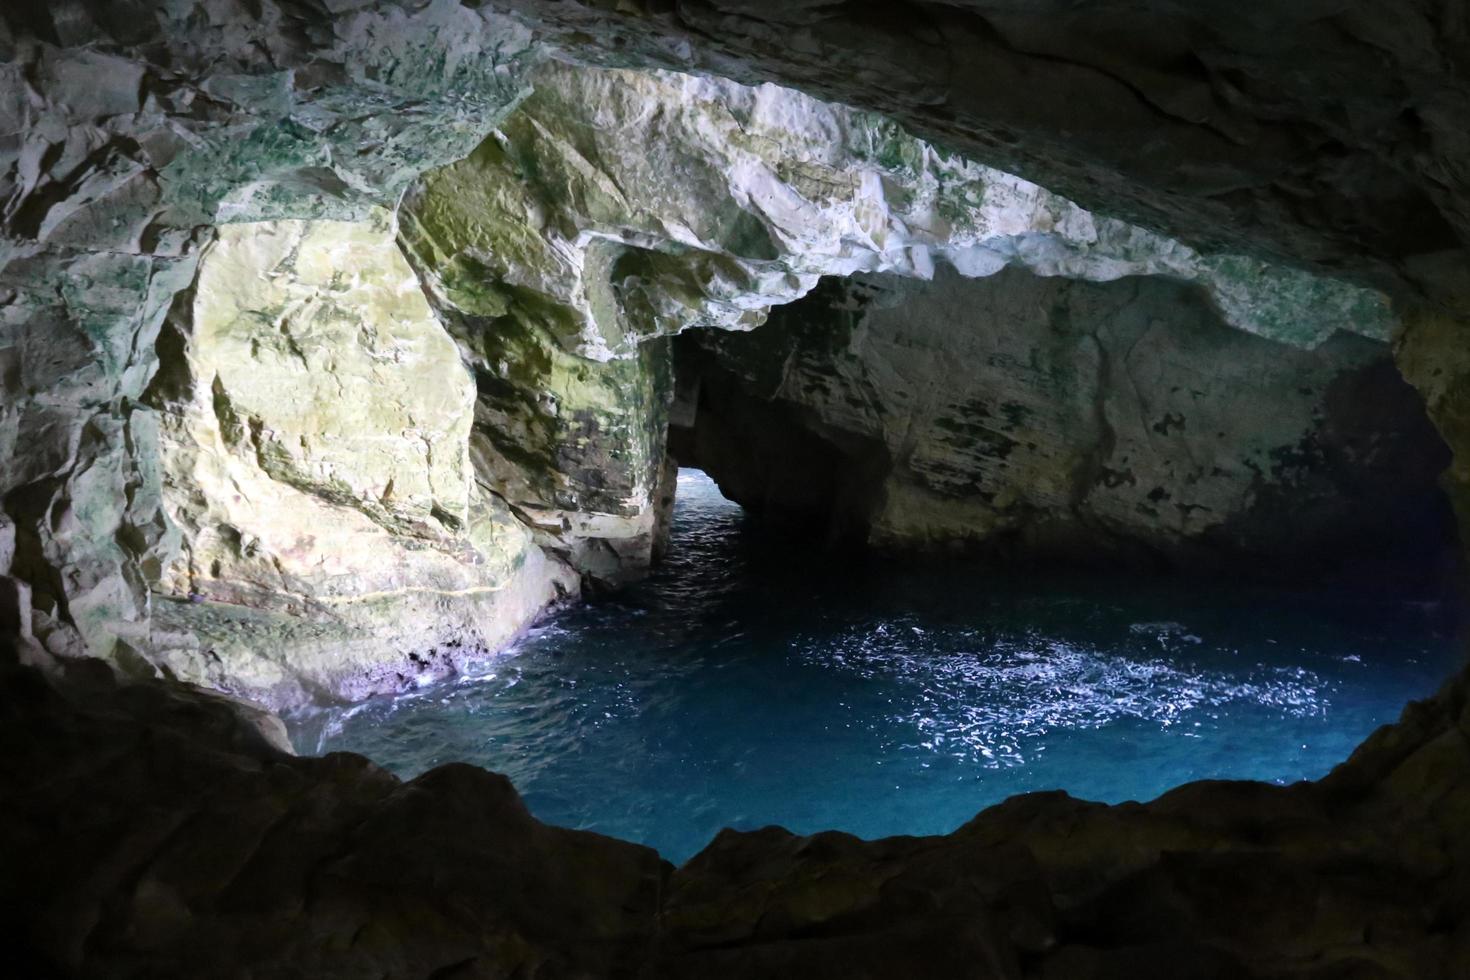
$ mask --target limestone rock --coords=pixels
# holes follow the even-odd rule
[[[822,103],[791,90],[667,73],[593,69],[548,61],[529,76],[536,89],[468,159],[430,173],[406,196],[401,213],[402,244],[473,370],[479,394],[474,440],[480,473],[550,547],[592,579],[617,582],[648,563],[655,534],[653,496],[661,458],[668,387],[666,357],[658,339],[697,324],[745,331],[761,322],[771,307],[798,299],[824,275],[876,270],[929,279],[939,267],[982,278],[1015,264],[1048,276],[1107,280],[1150,274],[1200,284],[1229,324],[1309,349],[1341,328],[1386,340],[1395,320],[1385,297],[1373,291],[1237,255],[1207,255],[1133,225],[1089,213],[1033,184],[941,151],[879,117]]]
[[[188,595],[182,583],[224,554],[261,614],[281,595],[378,596],[383,576],[359,570],[380,531],[410,543],[442,513],[470,528],[445,531],[449,541],[498,527],[490,553],[551,555],[551,563],[528,576],[545,584],[563,562],[589,581],[619,582],[651,560],[658,536],[658,486],[670,385],[664,337],[692,325],[752,328],[771,306],[801,297],[824,275],[884,271],[925,278],[947,265],[977,277],[1017,264],[1042,274],[1101,280],[1145,274],[1198,283],[1229,323],[1309,349],[1342,328],[1386,338],[1395,321],[1382,293],[1339,280],[1341,221],[1297,254],[1250,246],[1245,227],[1207,236],[1199,220],[1237,213],[1238,201],[1195,208],[1173,184],[1147,202],[1136,170],[1080,165],[1057,148],[1086,145],[1106,119],[1138,121],[1133,106],[1048,133],[1021,127],[1036,152],[1002,153],[970,97],[947,123],[886,60],[859,72],[827,14],[808,10],[781,27],[812,47],[786,55],[741,47],[770,28],[750,11],[688,47],[682,32],[721,5],[643,12],[641,39],[622,31],[635,9],[435,1],[139,5],[67,0],[0,16],[0,196],[5,201],[0,249],[0,444],[18,460],[1,481],[7,542],[3,569],[14,622],[59,654],[88,651],[136,665],[160,648],[190,650],[194,606],[167,606],[155,629],[150,591]],[[205,529],[235,526],[199,501],[164,500],[160,423],[144,393],[173,335],[158,330],[218,225],[271,219],[372,222],[404,194],[401,243],[471,373],[476,397],[468,447],[474,491],[458,509],[443,503],[446,460],[401,467],[346,439],[272,440],[258,467],[274,485],[325,500],[361,526],[335,569],[273,568],[290,546]],[[852,92],[859,112],[786,89],[699,76],[536,63],[545,49],[516,16],[552,33],[568,58],[720,69],[751,82],[782,72],[818,93]],[[1190,244],[1082,208],[1054,192],[954,154],[955,146],[993,162],[1021,161],[1058,188],[1139,216],[1191,232]],[[1405,222],[1425,215],[1424,202],[1375,169],[1376,218],[1401,204]],[[1210,194],[1223,198],[1250,152],[1232,150]],[[325,650],[326,637],[276,623],[265,634]],[[1025,34],[1025,19],[986,13],[984,21],[1006,38]],[[1414,260],[1446,252],[1442,227],[1424,222],[1425,251]],[[1151,179],[1182,158],[1147,152]],[[427,635],[441,635],[454,612],[435,606]],[[1011,113],[1019,85],[989,93]],[[225,642],[214,633],[179,669]],[[874,77],[894,82],[889,99],[874,96]],[[1283,221],[1276,206],[1257,215],[1263,228]],[[1048,113],[1060,96],[1048,88],[1035,97]],[[865,26],[846,36],[861,48],[874,37]],[[1169,129],[1195,153],[1197,131]],[[526,611],[546,596],[533,589],[514,608]],[[901,48],[913,38],[906,27],[884,40]],[[316,503],[281,524],[299,529]],[[1426,127],[1456,103],[1447,92]],[[976,41],[968,13],[956,36]],[[1249,200],[1279,200],[1277,183]],[[1322,228],[1306,214],[1304,242]],[[475,632],[450,639],[478,647]]]
[[[476,396],[470,450],[478,479],[508,503],[544,548],[560,556],[592,583],[616,585],[640,574],[651,563],[656,520],[655,491],[664,453],[670,378],[667,344],[658,340],[642,345],[632,356],[601,362],[564,352],[548,335],[532,301],[494,316],[467,312],[450,305],[439,305],[440,314],[475,379]]]
[[[1020,174],[1091,208],[1167,232],[1199,249],[1236,251],[1336,274],[1343,270],[1406,294],[1423,293],[1469,317],[1470,140],[1461,122],[1470,115],[1470,28],[1458,4],[1394,0],[1349,0],[1325,6],[1258,0],[1189,3],[1038,0],[899,0],[879,6],[856,2],[762,4],[741,0],[603,3],[496,0],[497,7],[516,13],[575,58],[601,64],[672,69],[791,86],[828,101],[881,112],[920,137],[1008,173]]]
[[[340,3],[316,10],[298,5],[115,4],[86,0],[66,0],[4,16],[5,131],[19,134],[0,156],[0,185],[18,210],[6,218],[12,246],[173,255],[186,250],[197,226],[289,216],[351,218],[393,201],[425,168],[459,159],[524,93],[523,72],[538,54],[528,31],[503,17],[446,0],[395,0]]]
[[[470,455],[474,384],[396,245],[392,217],[382,212],[365,222],[283,221],[224,226],[203,260],[199,277],[170,328],[149,400],[160,412],[164,511],[181,540],[158,560],[153,587],[159,598],[147,653],[173,674],[278,704],[402,689],[459,667],[465,657],[495,650],[555,598],[576,588],[575,576],[543,554],[506,506],[478,482]]]
[[[465,161],[429,174],[405,201],[405,244],[442,301],[467,312],[495,316],[520,303],[564,350],[600,360],[627,355],[640,340],[700,325],[749,330],[769,307],[799,298],[823,276],[883,271],[929,279],[937,265],[949,264],[966,276],[988,276],[1011,264],[1052,276],[1105,281],[1128,275],[1161,275],[1202,284],[1230,325],[1309,349],[1341,329],[1387,340],[1395,322],[1386,297],[1372,290],[1238,255],[1203,253],[1134,225],[1094,214],[1032,183],[940,150],[881,117],[821,102],[791,90],[672,73],[590,69],[548,61],[531,75],[536,91]]]
[[[215,222],[279,217],[364,218],[372,207],[395,204],[403,187],[423,170],[466,154],[524,93],[523,73],[539,52],[526,30],[502,17],[448,0],[327,4],[143,3],[109,0],[9,4],[0,13],[0,407],[0,447],[8,461],[0,485],[15,544],[0,570],[34,604],[27,626],[50,650],[125,658],[150,635],[149,581],[172,536],[160,503],[156,421],[139,401],[156,366],[155,339],[175,295],[189,285]]]
[[[931,284],[873,275],[833,281],[749,335],[696,331],[678,339],[681,404],[673,451],[683,464],[703,467],[737,502],[836,537],[901,549],[999,548],[1015,556],[1093,560],[1109,555],[1202,570],[1220,562],[1329,569],[1346,558],[1425,558],[1448,545],[1452,523],[1435,484],[1450,455],[1429,424],[1419,397],[1397,375],[1385,345],[1341,334],[1309,353],[1227,329],[1197,290],[1152,277],[1103,284],[1047,279],[1012,270],[976,282],[941,273]]]

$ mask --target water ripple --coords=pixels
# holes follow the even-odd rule
[[[864,680],[889,685],[910,703],[891,720],[912,727],[921,740],[910,744],[991,766],[1023,764],[1027,758],[1023,745],[1041,741],[1057,729],[1096,729],[1127,718],[1169,727],[1188,720],[1195,711],[1243,702],[1278,709],[1283,716],[1302,718],[1326,715],[1336,684],[1313,671],[1289,666],[1258,667],[1240,672],[1190,670],[1163,656],[1144,657],[1111,648],[1064,642],[1031,630],[1018,637],[988,637],[974,630],[925,630],[913,620],[900,620],[848,628],[830,637],[806,636],[794,640],[791,649],[808,665],[850,673]],[[1176,624],[1133,624],[1129,632],[1157,639],[1162,646],[1203,642]]]

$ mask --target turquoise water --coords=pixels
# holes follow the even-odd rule
[[[648,843],[676,862],[694,855],[720,828],[779,824],[801,833],[836,827],[865,837],[949,832],[983,808],[1016,793],[1055,788],[1102,801],[1146,800],[1186,780],[1225,777],[1286,782],[1323,775],[1374,728],[1397,717],[1406,701],[1430,694],[1458,663],[1454,616],[1444,604],[1388,598],[1214,588],[1121,578],[1011,582],[964,564],[911,565],[823,557],[751,534],[741,514],[701,472],[681,473],[671,559],[650,579],[614,598],[561,613],[478,675],[294,723],[301,751],[356,750],[407,778],[449,761],[468,761],[508,774],[540,819]]]

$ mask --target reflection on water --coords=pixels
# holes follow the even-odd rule
[[[1377,725],[1393,720],[1407,700],[1429,694],[1457,661],[1450,611],[1437,603],[1120,581],[1011,582],[962,563],[915,566],[793,553],[747,532],[741,513],[698,471],[682,472],[670,559],[652,578],[615,598],[565,612],[472,677],[296,723],[294,734],[302,751],[360,751],[406,777],[448,761],[470,761],[509,775],[539,818],[650,843],[676,862],[691,856],[723,826],[751,828],[777,823],[802,833],[834,827],[865,836],[948,832],[984,807],[1019,792],[1057,788],[1098,800],[1148,799],[1182,781],[1222,777],[1290,781],[1321,776]]]

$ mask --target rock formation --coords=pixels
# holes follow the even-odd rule
[[[224,226],[159,346],[161,364],[144,400],[159,410],[163,505],[173,539],[160,552],[149,654],[173,674],[278,704],[401,689],[458,668],[464,658],[495,650],[557,596],[576,592],[576,577],[537,547],[503,501],[478,482],[469,451],[476,390],[453,341],[435,317],[394,239],[391,215],[364,222],[278,221]]]
[[[0,15],[0,170],[0,356],[5,364],[0,446],[9,463],[0,477],[0,565],[4,566],[3,628],[33,638],[55,654],[87,652],[125,662],[151,642],[151,587],[165,563],[172,533],[162,499],[158,419],[142,400],[156,367],[159,329],[177,294],[188,287],[216,223],[281,218],[362,219],[372,207],[390,206],[418,173],[468,153],[525,92],[522,76],[535,48],[528,32],[503,18],[443,1],[353,5],[158,4],[69,1],[11,5]]]
[[[181,31],[172,63],[139,38],[104,40],[118,25],[93,18],[27,24],[12,53],[37,78],[55,75],[54,92],[26,102],[30,133],[105,134],[108,159],[151,145],[141,129],[162,127],[178,139],[129,163],[128,191],[98,190],[90,173],[14,159],[10,316],[20,381],[7,400],[12,444],[27,461],[7,476],[7,616],[55,654],[89,652],[145,672],[159,669],[283,704],[405,687],[497,647],[555,596],[636,576],[654,556],[670,382],[666,337],[694,325],[747,330],[827,276],[878,271],[928,279],[941,266],[975,278],[1018,264],[1041,275],[1098,280],[1150,275],[1198,284],[1227,324],[1307,349],[1342,329],[1387,340],[1396,320],[1382,293],[1237,253],[1205,253],[1132,224],[1090,213],[1036,185],[923,143],[889,120],[768,85],[545,61],[525,30],[499,16],[436,3],[356,10],[318,38],[304,11],[270,22],[296,43],[271,56],[282,66],[266,74],[248,55],[270,24],[235,15],[157,23]],[[76,100],[65,94],[105,70],[89,61],[105,46],[114,72],[150,79],[139,107]],[[179,106],[205,98],[216,109],[175,124]],[[299,47],[323,44],[327,63]]]
[[[1017,264],[1044,275],[1103,281],[1126,275],[1161,275],[1202,284],[1231,326],[1300,346],[1314,346],[1339,328],[1386,340],[1396,322],[1384,296],[1371,290],[1237,254],[1204,253],[1126,222],[1095,215],[1029,181],[975,163],[912,136],[889,120],[816,100],[788,89],[659,72],[597,69],[547,62],[528,76],[534,91],[492,136],[464,161],[431,173],[411,191],[403,206],[406,247],[448,304],[481,314],[534,298],[553,340],[571,352],[602,361],[627,354],[641,340],[698,325],[747,330],[762,320],[768,308],[803,296],[821,276],[884,271],[925,278],[944,263],[973,278]]]
[[[1108,558],[1194,571],[1230,566],[1248,573],[1337,569],[1345,560],[1404,557],[1421,563],[1452,539],[1451,520],[1436,481],[1450,460],[1417,395],[1396,373],[1387,345],[1343,334],[1307,352],[1228,329],[1198,289],[1156,278],[1133,278],[1102,284],[1008,272],[972,281],[942,271],[931,283],[868,274],[832,281],[803,300],[775,310],[768,324],[748,334],[691,330],[676,341],[679,399],[670,447],[681,462],[706,469],[732,500],[835,539],[899,550],[985,548],[1021,561],[1050,557],[1076,564]]]
[[[1426,297],[1464,318],[1470,315],[1470,188],[1470,140],[1462,123],[1470,113],[1470,21],[1455,0],[1350,0],[1328,4],[1283,4],[1268,0],[1193,3],[1042,0],[900,0],[879,4],[855,0],[769,4],[738,0],[631,0],[614,5],[584,1],[497,0],[498,8],[516,15],[576,58],[617,65],[649,66],[792,86],[822,99],[883,113],[935,144],[1037,182],[1090,208],[1166,231],[1197,247],[1243,251],[1326,271],[1366,277],[1405,297]]]

